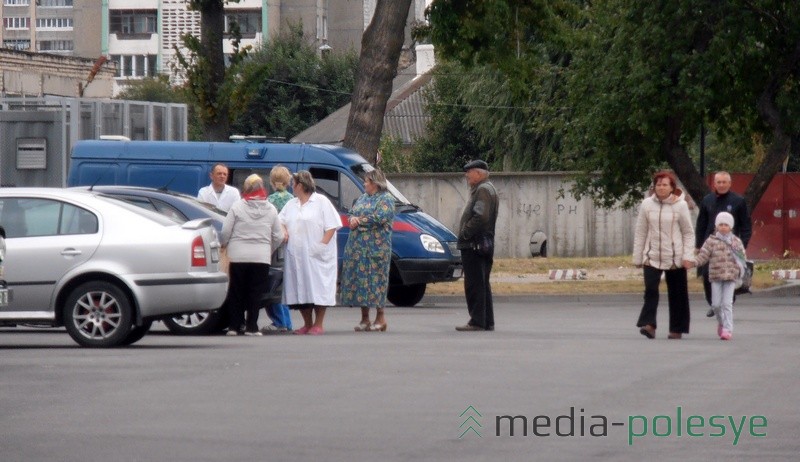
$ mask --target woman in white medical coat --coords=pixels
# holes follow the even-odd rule
[[[279,218],[284,228],[286,244],[284,267],[283,303],[294,309],[298,309],[303,317],[304,327],[294,330],[295,334],[321,335],[324,331],[323,324],[326,308],[336,304],[337,272],[337,255],[336,230],[342,226],[340,215],[327,197],[316,192],[314,180],[308,171],[299,171],[292,176],[294,198],[287,202],[279,214]]]

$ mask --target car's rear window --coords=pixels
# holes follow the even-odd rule
[[[129,203],[122,199],[115,198],[115,197],[102,194],[95,195],[98,199],[113,203],[141,216],[152,220],[165,226],[172,226],[177,225],[175,221],[157,212],[148,210]]]

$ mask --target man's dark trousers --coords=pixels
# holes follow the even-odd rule
[[[491,288],[489,279],[493,263],[493,256],[483,257],[479,255],[472,249],[462,249],[462,261],[463,265],[465,294],[470,318],[469,325],[476,326],[486,329],[494,327],[493,305]]]

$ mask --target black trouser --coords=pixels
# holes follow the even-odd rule
[[[464,284],[466,300],[470,317],[469,325],[485,328],[494,327],[493,306],[492,295],[490,283],[490,275],[493,263],[493,257],[481,257],[473,249],[462,249],[461,251],[464,274]]]
[[[662,273],[665,273],[668,295],[670,332],[679,333],[689,333],[690,315],[688,292],[687,270],[683,268],[679,268],[668,270],[662,270],[649,266],[643,266],[645,288],[644,303],[637,324],[638,328],[649,324],[657,328],[656,316],[659,299],[659,286]]]
[[[229,267],[230,281],[226,302],[229,318],[229,330],[238,331],[244,320],[244,314],[247,313],[246,330],[250,332],[258,331],[257,323],[259,311],[262,306],[261,299],[268,288],[269,264],[259,263],[239,263],[231,262]]]

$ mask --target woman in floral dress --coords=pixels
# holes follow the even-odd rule
[[[350,212],[349,224],[350,232],[344,252],[341,280],[341,306],[357,306],[361,308],[361,322],[355,327],[355,331],[387,331],[387,325],[384,313],[389,278],[391,255],[392,225],[394,216],[394,198],[387,190],[386,178],[380,170],[374,170],[366,173],[364,179],[365,193],[356,201]],[[377,314],[374,322],[370,323],[369,308],[376,308]]]

